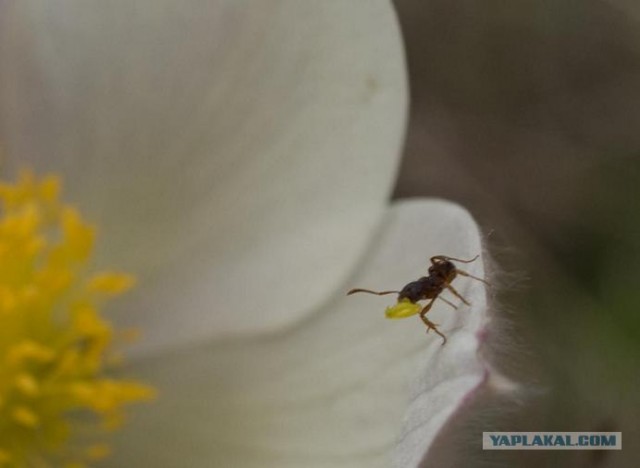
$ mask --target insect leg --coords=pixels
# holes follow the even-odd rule
[[[488,286],[491,286],[491,284],[485,280],[481,278],[477,277],[466,272],[458,269],[456,269],[457,274],[474,279],[480,281],[484,283]]]
[[[438,296],[436,297],[446,303],[452,307],[457,310],[457,306],[451,302],[444,298],[440,296]]]
[[[386,291],[378,292],[366,289],[358,288],[350,290],[346,295],[350,295],[355,293],[362,292],[378,295],[384,295],[396,293],[398,293],[401,291]]]
[[[457,297],[464,303],[467,305],[471,305],[466,299],[457,292],[455,288],[454,288],[450,285],[446,285],[446,288],[453,294]]]
[[[427,334],[431,330],[435,330],[433,331],[444,339],[442,345],[446,344],[447,339],[445,335],[440,332],[437,328],[437,325],[426,318],[426,313],[429,311],[435,300],[434,297],[422,310],[420,313],[420,317],[425,324],[427,328]]]

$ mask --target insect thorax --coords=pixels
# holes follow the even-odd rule
[[[439,261],[431,266],[428,271],[431,278],[438,279],[450,283],[456,276],[456,267],[452,262],[448,261]]]
[[[442,285],[431,277],[422,277],[419,279],[409,283],[400,291],[398,298],[400,300],[405,299],[405,298],[412,302],[417,302],[424,299],[433,297],[439,293],[442,289]]]

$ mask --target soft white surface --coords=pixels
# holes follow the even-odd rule
[[[142,282],[115,317],[123,324],[142,324],[146,338],[140,345],[148,351],[205,338],[275,329],[303,317],[339,287],[362,254],[382,214],[394,177],[404,128],[406,97],[403,51],[395,16],[389,3],[381,0],[326,0],[315,2],[292,0],[203,1],[143,0],[88,1],[84,0],[23,0],[0,5],[0,140],[8,158],[4,169],[30,164],[39,172],[51,170],[64,174],[69,196],[101,227],[100,259],[103,264],[132,270]]]
[[[426,332],[418,316],[396,321],[384,319],[384,307],[393,304],[396,296],[343,295],[352,287],[394,289],[427,273],[429,256],[440,254],[470,258],[481,252],[477,226],[465,210],[444,201],[417,200],[394,205],[388,212],[382,228],[356,274],[339,288],[334,298],[295,328],[277,334],[201,346],[137,361],[130,371],[158,385],[161,396],[155,406],[138,408],[129,427],[117,436],[116,455],[107,465],[114,467],[196,468],[213,467],[258,468],[388,468],[394,451],[396,467],[415,467],[450,414],[482,379],[482,368],[476,356],[478,343],[474,335],[486,320],[486,304],[483,284],[462,277],[455,282],[456,289],[474,304],[470,308],[462,305],[457,312],[439,301],[428,315],[450,339],[444,347],[440,337]],[[469,272],[483,277],[482,259],[466,267]],[[392,450],[400,434],[404,434],[396,451]],[[460,302],[447,294],[454,303]]]

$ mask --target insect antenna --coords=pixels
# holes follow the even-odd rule
[[[444,256],[442,256],[440,257],[450,261],[455,261],[463,263],[471,263],[480,257],[477,254],[476,256],[469,260],[465,260],[452,257]]]
[[[384,295],[398,293],[401,291],[385,291],[379,292],[366,289],[358,288],[350,290],[346,295],[350,295],[355,293],[362,292],[378,295]]]

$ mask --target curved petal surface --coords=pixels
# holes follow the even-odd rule
[[[29,0],[3,3],[0,21],[0,133],[10,169],[28,163],[39,171],[54,170],[65,175],[70,196],[101,228],[101,258],[138,274],[142,283],[117,317],[125,324],[144,322],[147,349],[153,349],[187,340],[276,328],[306,314],[334,291],[360,257],[384,209],[394,176],[404,128],[406,97],[403,53],[395,16],[389,3],[382,0],[302,2],[295,0],[204,1],[120,0],[105,2]]]
[[[296,328],[263,337],[204,346],[139,360],[131,370],[158,385],[162,396],[155,408],[137,412],[130,425],[119,436],[115,458],[110,466],[184,467],[291,468],[379,468],[391,466],[391,452],[399,437],[407,409],[429,420],[430,434],[417,445],[400,444],[400,448],[413,450],[405,455],[407,460],[419,460],[460,399],[482,380],[483,369],[476,355],[476,334],[487,318],[483,284],[464,278],[455,281],[457,290],[474,303],[456,311],[439,302],[428,314],[448,337],[446,346],[436,334],[425,334],[425,327],[417,317],[392,321],[384,318],[384,308],[395,300],[393,296],[337,296]],[[370,248],[370,254],[343,290],[356,286],[386,289],[398,288],[426,272],[429,256],[440,254],[470,258],[481,250],[477,227],[467,212],[457,206],[443,201],[412,201],[395,205],[385,217],[385,226]],[[433,391],[438,400],[438,409],[422,400],[423,391]],[[482,276],[483,267],[480,259],[468,267],[470,273]],[[415,433],[409,428],[406,438]],[[430,416],[420,409],[429,408]]]

